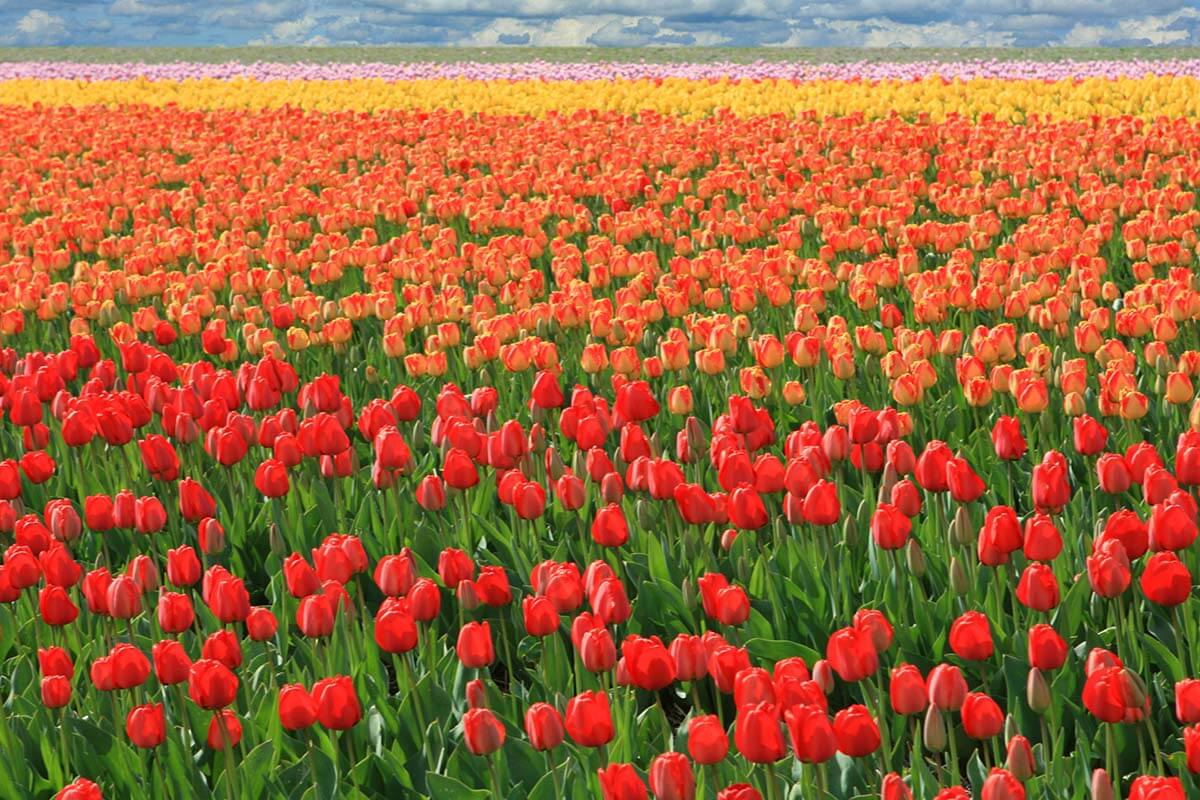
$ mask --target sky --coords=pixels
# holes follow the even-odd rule
[[[1200,0],[908,0],[657,0],[583,0],[567,3],[551,0],[0,0],[0,45],[134,45],[187,46],[385,44],[397,45],[520,46],[660,46],[664,45],[739,46],[935,47],[1200,45]]]

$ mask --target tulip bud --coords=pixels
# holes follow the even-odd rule
[[[651,457],[655,459],[659,458],[663,452],[661,444],[661,438],[658,431],[655,431],[649,438],[649,444],[651,452]]]
[[[699,421],[693,416],[689,416],[685,425],[686,436],[690,452],[695,453],[700,453],[704,451],[705,447],[704,436]]]
[[[586,475],[587,473],[586,453],[579,449],[577,449],[573,458],[572,470],[578,475]]]
[[[546,463],[548,475],[551,481],[556,481],[561,478],[565,471],[565,467],[559,454],[557,448],[552,446],[547,449]]]
[[[777,517],[774,522],[773,526],[774,540],[777,550],[781,549],[788,536],[788,532],[786,526],[786,521],[784,517]]]
[[[643,498],[639,498],[635,506],[637,523],[645,530],[650,530],[654,528],[654,516],[652,508],[648,502]]]
[[[950,581],[953,591],[958,595],[965,595],[970,591],[971,587],[969,578],[966,570],[956,556],[952,558],[950,566]]]
[[[696,603],[696,592],[694,582],[689,578],[684,578],[681,584],[681,592],[685,608],[693,608]]]
[[[976,538],[976,531],[971,521],[970,514],[965,505],[959,505],[955,515],[951,530],[955,533],[955,544],[966,546],[974,545]]]
[[[270,549],[273,554],[280,556],[287,555],[288,549],[282,538],[278,525],[273,521],[268,527],[268,536]]]
[[[367,365],[365,372],[365,376],[368,383],[375,384],[379,382],[378,370],[373,366]]]
[[[908,569],[914,577],[921,578],[925,574],[926,568],[926,562],[920,544],[916,538],[910,538],[906,546],[905,551],[906,561]]]
[[[415,450],[422,448],[424,444],[424,429],[419,419],[413,423],[409,439],[410,449]]]
[[[858,530],[855,522],[855,518],[851,516],[847,516],[843,524],[843,539],[847,547],[851,549],[857,549],[858,541]]]
[[[947,747],[947,730],[941,713],[936,705],[930,704],[927,710],[923,724],[923,743],[925,748],[932,752],[941,752]]]
[[[1031,668],[1027,680],[1027,703],[1034,712],[1040,715],[1045,713],[1050,707],[1052,701],[1049,688],[1041,671],[1036,668]]]
[[[1091,789],[1091,796],[1092,800],[1113,800],[1114,796],[1114,789],[1113,784],[1104,768],[1097,768],[1092,772]]]
[[[1030,743],[1026,737],[1019,735],[1010,736],[1007,750],[1006,767],[1017,779],[1023,783],[1029,780],[1035,772],[1035,765]]]
[[[473,611],[481,604],[478,595],[474,582],[470,580],[464,580],[458,583],[456,590],[457,601],[462,609],[466,611]]]
[[[724,531],[721,537],[720,544],[723,551],[728,552],[731,550],[737,538],[739,531],[735,528],[729,528]]]

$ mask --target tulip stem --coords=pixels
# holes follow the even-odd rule
[[[319,786],[314,743],[316,735],[310,728],[306,737],[307,741],[307,758],[311,780],[313,787]]]
[[[1180,606],[1176,605],[1172,610],[1171,615],[1171,623],[1176,642],[1176,647],[1177,651],[1180,655],[1181,664],[1185,674],[1192,675],[1189,664],[1190,660],[1188,649],[1185,644],[1180,623]]]
[[[1109,723],[1105,725],[1106,733],[1106,764],[1109,777],[1112,782],[1114,797],[1119,800],[1120,796],[1120,781],[1116,766],[1116,752],[1114,732],[1114,723]]]
[[[763,763],[763,769],[766,774],[765,783],[767,800],[778,800],[779,796],[779,789],[777,785],[777,778],[773,763]]]
[[[957,737],[953,722],[952,716],[947,714],[946,726],[947,730],[949,747],[949,764],[951,775],[951,785],[959,785],[959,768],[957,746]]]
[[[1156,732],[1153,725],[1148,715],[1143,720],[1150,735],[1152,748],[1155,756],[1156,768],[1159,774],[1164,773],[1161,749]]]
[[[234,786],[236,781],[232,753],[232,738],[227,726],[224,714],[219,710],[216,717],[221,734],[222,749],[224,757],[226,797],[231,798],[235,796]]]
[[[876,696],[876,709],[878,724],[881,736],[881,751],[884,770],[884,774],[891,769],[892,757],[890,743],[890,728],[888,721],[887,694],[884,690],[882,675],[877,674],[870,679]]]
[[[489,754],[487,758],[492,792],[494,800],[502,800],[503,797],[500,790],[500,783],[496,760],[493,754]]]
[[[663,726],[663,730],[665,741],[665,748],[668,751],[673,749],[673,730],[661,699],[661,692],[654,692],[655,698],[655,702],[659,710]]]

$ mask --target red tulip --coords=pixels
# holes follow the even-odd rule
[[[996,702],[986,694],[975,692],[969,692],[964,699],[961,711],[964,731],[969,737],[980,740],[990,738],[1000,733],[1004,724],[1004,714]]]
[[[239,682],[237,677],[222,663],[212,659],[201,659],[191,665],[188,681],[189,695],[195,704],[207,710],[216,710],[230,705],[235,698]]]
[[[1165,551],[1153,554],[1147,559],[1140,581],[1142,591],[1150,601],[1162,606],[1175,607],[1185,602],[1190,595],[1192,586],[1192,577],[1188,569],[1173,552]]]
[[[464,739],[468,749],[473,755],[487,756],[497,751],[502,747],[506,737],[506,732],[503,724],[498,720],[493,712],[486,708],[472,708],[465,713],[462,720]]]
[[[651,763],[649,771],[650,786],[657,800],[692,800],[695,796],[695,779],[692,768],[686,756],[677,752],[668,752],[656,756]]]
[[[460,631],[456,647],[456,652],[463,666],[473,669],[480,669],[491,664],[495,658],[489,622],[467,622]]]
[[[279,718],[284,729],[291,731],[299,730],[309,727],[317,720],[318,712],[317,702],[310,693],[298,684],[291,684],[281,687],[279,693]]]
[[[612,763],[597,771],[601,790],[602,800],[644,800],[648,797],[646,787],[631,764]]]
[[[527,710],[524,719],[526,732],[531,746],[537,751],[547,751],[556,748],[563,742],[565,735],[563,718],[554,707],[546,703],[533,703]]]
[[[866,707],[862,705],[853,705],[838,712],[834,717],[833,728],[837,742],[837,749],[844,754],[853,758],[866,756],[876,751],[880,744],[880,732],[877,724]]]
[[[126,733],[131,743],[140,748],[152,749],[165,742],[166,727],[163,707],[162,703],[152,703],[133,707],[128,713],[126,720]]]
[[[968,687],[960,669],[955,665],[940,664],[932,669],[928,675],[927,682],[930,703],[936,706],[942,711],[957,711],[961,709],[968,691]]]
[[[600,747],[613,739],[614,731],[607,694],[596,691],[585,691],[569,700],[565,717],[566,730],[574,742],[585,747]]]
[[[925,681],[917,667],[909,664],[902,664],[892,669],[889,691],[892,709],[896,714],[907,715],[923,713],[928,705],[928,691]]]
[[[701,715],[691,717],[688,727],[688,752],[697,763],[703,765],[718,763],[725,759],[729,748],[728,736],[716,715]]]
[[[593,540],[605,547],[620,547],[628,541],[629,535],[628,526],[622,508],[618,505],[612,504],[601,508],[597,511],[592,523],[591,530]]]
[[[335,676],[317,681],[313,686],[312,695],[317,704],[318,712],[318,721],[326,728],[332,730],[345,730],[351,728],[361,719],[362,711],[355,688],[350,678],[346,676]]]
[[[185,682],[189,677],[192,662],[181,644],[174,640],[164,640],[155,644],[152,649],[155,675],[159,683],[163,685],[173,685]]]
[[[1058,669],[1065,662],[1068,652],[1067,644],[1051,626],[1044,624],[1034,625],[1029,631],[1028,640],[1028,659],[1031,666],[1044,672]]]
[[[743,758],[752,763],[772,763],[784,757],[786,751],[782,733],[778,708],[772,704],[764,703],[756,705],[750,705],[739,708],[735,725],[735,742],[739,752]]]
[[[234,712],[227,709],[221,709],[214,714],[210,722],[206,738],[206,743],[209,749],[216,750],[232,749],[240,742],[242,735],[242,725]]]
[[[949,637],[950,646],[956,655],[967,660],[986,660],[992,656],[994,649],[988,618],[979,612],[969,611],[958,617],[951,626]]]

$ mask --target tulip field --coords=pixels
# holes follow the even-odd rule
[[[1178,800],[1200,797],[1200,400],[1200,60],[1108,62],[252,64],[0,63],[0,799],[167,799],[698,800]]]

